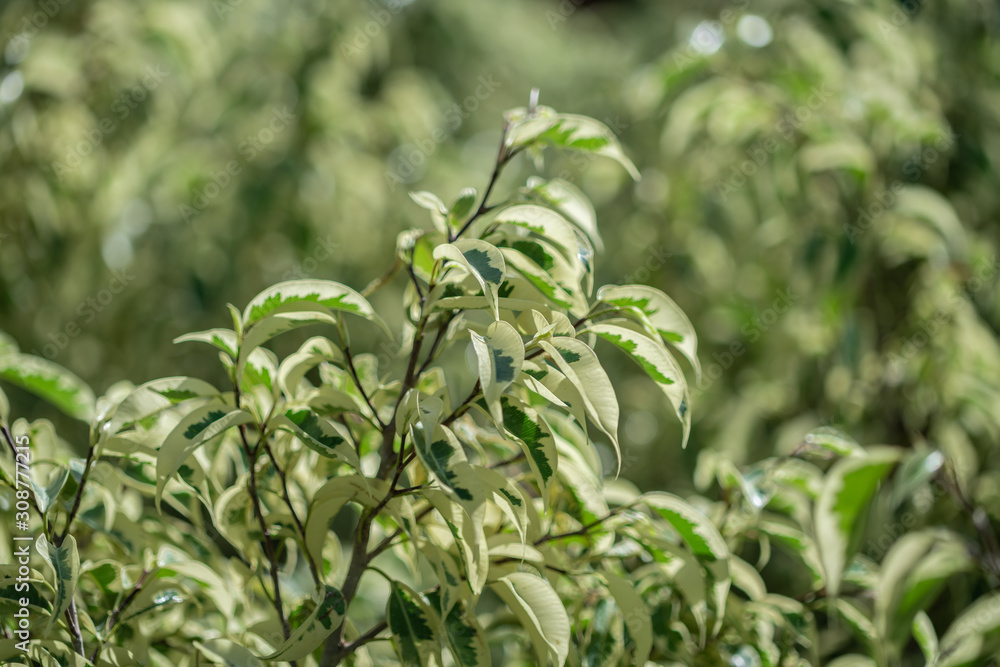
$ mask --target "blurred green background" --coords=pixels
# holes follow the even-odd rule
[[[226,302],[241,305],[272,282],[299,277],[335,279],[360,289],[389,265],[398,232],[427,222],[406,191],[431,190],[450,202],[464,186],[485,187],[504,109],[525,104],[532,86],[541,87],[541,102],[558,110],[595,116],[613,127],[644,176],[636,185],[611,161],[550,154],[544,172],[569,175],[594,200],[607,249],[598,260],[598,283],[643,282],[665,290],[687,311],[699,332],[705,379],[694,391],[692,444],[681,452],[679,427],[659,394],[622,356],[607,356],[623,410],[624,475],[644,488],[709,489],[718,455],[740,464],[794,448],[810,428],[835,425],[861,442],[913,445],[926,440],[952,454],[975,479],[974,496],[1000,518],[1000,364],[997,274],[1000,136],[1000,6],[990,2],[736,0],[732,2],[399,0],[266,2],[262,0],[8,1],[0,11],[0,325],[23,349],[62,363],[102,391],[115,381],[188,374],[219,381],[222,369],[204,348],[170,344],[175,335],[227,324]],[[534,167],[520,160],[506,172],[500,190],[523,183]],[[15,413],[55,417],[24,394],[16,394]],[[375,297],[376,307],[395,308],[401,280]]]

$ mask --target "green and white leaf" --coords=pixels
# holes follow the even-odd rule
[[[645,664],[651,653],[653,642],[653,630],[651,616],[645,603],[636,590],[634,584],[617,574],[606,570],[601,575],[604,580],[620,611],[634,643],[634,649],[632,657],[634,664]]]
[[[618,473],[621,467],[621,453],[617,434],[620,412],[616,394],[609,378],[594,351],[583,342],[577,339],[565,337],[554,337],[547,341],[542,339],[539,344],[563,374],[577,389],[590,418],[610,439],[616,454]]]
[[[604,245],[598,229],[595,210],[591,202],[581,190],[571,183],[562,179],[554,179],[546,181],[537,177],[531,177],[527,183],[531,193],[542,200],[545,204],[555,209],[562,215],[586,233],[598,251],[604,251]]]
[[[548,507],[549,488],[558,466],[558,457],[555,442],[547,426],[534,410],[511,397],[506,396],[501,399],[503,415],[503,428],[507,435],[517,442],[526,456],[530,467],[537,481],[545,507]]]
[[[506,277],[506,267],[503,257],[498,248],[484,241],[476,239],[460,239],[451,244],[443,244],[434,249],[433,257],[437,260],[449,260],[457,263],[468,271],[479,283],[494,313],[494,319],[499,320],[499,290]]]
[[[693,554],[711,575],[711,587],[717,614],[713,634],[717,634],[721,628],[725,607],[730,585],[729,562],[730,554],[728,546],[713,522],[701,512],[679,497],[665,492],[652,492],[641,495],[640,500],[658,515],[669,523]]]
[[[439,634],[445,641],[456,667],[488,667],[492,664],[489,648],[474,616],[464,610],[462,605],[453,605],[446,614],[435,614],[435,620],[439,625]],[[434,610],[442,609],[439,592],[435,591],[427,595],[430,608]]]
[[[0,355],[0,378],[36,395],[71,417],[89,423],[94,415],[96,404],[96,399],[90,387],[81,379],[61,366],[47,359],[31,355],[13,352]]]
[[[76,540],[73,535],[67,535],[61,546],[57,547],[48,541],[44,534],[40,534],[35,543],[36,552],[51,569],[55,576],[55,597],[53,601],[52,614],[41,635],[46,636],[70,606],[80,577],[80,560]]]
[[[207,639],[203,641],[194,641],[193,645],[207,657],[228,667],[264,667],[264,663],[245,648],[233,641],[225,639]]]
[[[987,651],[996,646],[995,640],[1000,632],[1000,593],[993,592],[981,597],[959,615],[951,624],[940,641],[940,659],[933,667],[956,667],[971,665]]]
[[[218,349],[235,361],[238,354],[239,341],[236,333],[232,330],[220,328],[215,328],[208,330],[181,335],[173,340],[174,344],[188,342],[204,342]]]
[[[617,346],[628,354],[660,388],[670,401],[683,428],[682,447],[686,447],[691,425],[690,400],[687,382],[680,368],[662,343],[630,329],[620,325],[618,320],[609,320],[588,326],[584,331],[593,333]]]
[[[539,665],[547,665],[553,663],[558,667],[562,667],[565,663],[569,652],[570,636],[570,623],[563,602],[546,579],[524,572],[515,572],[502,577],[499,581],[491,585],[491,589],[499,596],[518,619],[530,637],[534,646]]]
[[[643,315],[653,330],[667,342],[676,347],[689,360],[696,372],[696,380],[701,381],[701,367],[697,355],[697,336],[693,326],[688,317],[674,301],[660,290],[642,285],[603,286],[598,292],[597,297],[599,301],[621,308],[634,309]]]
[[[503,424],[503,418],[500,398],[519,375],[523,364],[525,354],[523,341],[519,333],[508,322],[498,321],[489,325],[484,337],[470,330],[470,334],[478,360],[479,378],[487,404],[494,419],[499,424]]]
[[[252,299],[244,311],[244,326],[248,330],[256,323],[270,315],[293,312],[324,312],[332,315],[338,312],[349,312],[374,322],[391,338],[391,332],[382,319],[363,296],[349,287],[333,281],[308,279],[281,282],[265,290]]]
[[[427,667],[440,664],[440,645],[434,629],[431,614],[427,605],[416,592],[399,582],[392,582],[386,608],[386,620],[393,637],[393,643],[403,666],[408,667]]]
[[[346,604],[343,596],[339,590],[330,586],[326,586],[313,612],[291,635],[287,640],[272,653],[260,658],[266,661],[288,661],[300,660],[308,656],[324,642],[343,622],[346,611]]]
[[[587,152],[611,158],[619,162],[635,180],[639,180],[639,173],[634,164],[625,155],[615,134],[607,125],[589,117],[579,115],[557,113],[549,107],[538,106],[533,116],[525,116],[523,120],[512,127],[508,133],[505,144],[510,147],[527,147],[540,144]],[[515,110],[511,113],[517,114],[520,110]]]
[[[199,447],[233,427],[253,422],[254,418],[251,414],[241,409],[235,409],[221,402],[217,402],[197,408],[181,420],[164,441],[157,455],[156,468],[157,483],[155,499],[158,510],[162,494],[168,480],[181,466],[188,457]]]
[[[896,449],[884,447],[870,449],[862,455],[840,459],[829,471],[821,494],[815,508],[814,519],[817,543],[825,571],[827,592],[834,597],[838,594],[845,566],[858,548],[864,528],[868,506],[881,482],[900,459],[901,453]]]
[[[270,427],[289,431],[310,448],[326,458],[339,459],[357,470],[361,471],[361,463],[355,450],[351,445],[351,438],[342,425],[328,420],[310,409],[293,407],[273,418]]]

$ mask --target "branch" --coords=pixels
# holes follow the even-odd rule
[[[470,406],[473,401],[481,392],[481,381],[477,379],[476,383],[468,396],[459,407],[454,410],[441,424],[445,426],[448,426],[456,420]]]
[[[367,297],[389,282],[398,272],[402,264],[398,256],[386,272],[374,280],[359,293],[363,296]]]
[[[463,235],[479,217],[488,210],[487,201],[499,178],[504,167],[516,153],[508,154],[506,148],[506,139],[510,126],[505,119],[501,135],[497,158],[490,180],[486,189],[479,207],[465,223],[455,235],[449,234],[449,242],[453,242]]]
[[[122,613],[127,609],[137,596],[146,580],[152,571],[144,569],[138,580],[127,597],[117,606],[113,610],[109,615],[105,625],[105,635],[93,652],[90,658],[91,663],[96,663],[97,659],[114,630]]]
[[[385,423],[382,422],[374,405],[363,386],[354,364],[353,359],[350,353],[349,345],[344,344],[344,352],[348,369],[354,382],[374,417],[380,428],[385,428]]]
[[[305,555],[314,581],[318,586],[320,582],[320,578],[316,564],[312,556],[305,547],[306,539],[304,527],[295,509],[292,504],[287,484],[286,475],[279,465],[267,441],[264,441],[264,448],[265,451],[279,477],[281,483],[283,499],[291,514],[302,541],[302,550]]]
[[[592,529],[620,513],[625,508],[617,508],[610,511],[607,515],[588,524],[576,530],[556,535],[547,535],[540,538],[534,542],[535,546],[551,541],[572,537],[581,536],[585,535]]]

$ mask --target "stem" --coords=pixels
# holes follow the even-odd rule
[[[60,536],[55,539],[55,546],[60,547],[70,531],[73,522],[79,510],[84,489],[88,480],[95,448],[92,444],[89,449],[85,465],[74,499],[72,506],[67,519],[66,524]]]
[[[376,639],[378,634],[387,629],[388,625],[386,620],[382,620],[365,633],[361,635],[352,642],[343,647],[344,655],[348,655],[352,653],[358,648]]]
[[[470,405],[473,401],[481,392],[481,383],[478,379],[472,390],[468,396],[459,407],[454,410],[441,424],[445,426],[448,426],[456,420]]]
[[[320,578],[317,567],[312,555],[305,548],[306,540],[304,527],[292,503],[288,489],[286,475],[277,462],[275,457],[268,443],[265,440],[264,447],[265,451],[279,477],[281,483],[283,499],[291,514],[302,541],[302,550],[306,557],[314,582],[318,586],[320,582]]]
[[[382,422],[374,405],[363,386],[355,366],[350,352],[349,345],[344,344],[344,352],[348,369],[354,382],[374,417],[380,428],[385,428],[385,423]]]
[[[478,208],[464,224],[457,233],[453,235],[449,234],[449,242],[453,242],[464,234],[469,228],[481,215],[487,211],[487,201],[499,178],[505,165],[507,164],[514,154],[508,154],[506,147],[506,139],[510,126],[505,119],[501,135],[497,158],[491,177],[480,204]]]
[[[90,658],[91,663],[96,663],[99,656],[108,640],[111,637],[121,615],[129,606],[137,596],[146,580],[152,571],[144,569],[140,577],[129,594],[110,614],[105,624],[105,635],[93,652]]]
[[[551,541],[572,537],[584,535],[594,528],[620,513],[625,508],[617,508],[610,511],[607,515],[588,524],[576,530],[556,535],[547,535],[540,538],[534,542],[535,546]]]
[[[386,272],[374,280],[360,292],[362,296],[367,297],[389,282],[398,272],[401,267],[401,262],[397,257],[393,263]]]
[[[68,626],[73,639],[73,644],[75,652],[82,656],[85,656],[83,640],[79,625],[78,614],[74,598],[71,598],[70,603],[65,613]]]
[[[262,532],[265,554],[268,560],[274,594],[273,604],[282,626],[284,638],[288,639],[291,634],[290,625],[283,611],[278,568],[274,544],[267,526],[257,488],[256,468],[261,442],[256,448],[251,449],[247,436],[245,423],[238,426],[244,452],[248,461],[248,492],[251,498],[255,516]],[[237,407],[241,407],[241,394],[238,377],[234,383],[234,402]],[[297,667],[297,662],[291,661],[292,667]]]

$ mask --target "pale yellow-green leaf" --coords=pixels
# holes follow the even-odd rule
[[[651,616],[645,603],[636,590],[634,584],[614,572],[606,570],[601,574],[621,613],[634,643],[634,649],[632,657],[636,664],[643,664],[649,658],[653,643],[653,632]]]
[[[615,451],[619,473],[621,465],[621,454],[617,434],[620,411],[616,394],[608,376],[593,350],[582,341],[566,337],[555,337],[547,341],[543,340],[538,343],[566,377],[579,391],[590,418],[610,439]]]
[[[562,667],[565,663],[569,651],[570,635],[570,622],[561,599],[546,579],[524,572],[515,572],[504,577],[490,587],[505,603],[518,619],[532,640],[540,666],[554,662],[557,667]]]
[[[523,341],[519,333],[508,322],[498,321],[489,325],[483,337],[470,329],[470,335],[477,355],[479,376],[485,399],[495,421],[499,424],[503,424],[503,419],[500,398],[518,376],[521,370],[525,354]]]
[[[854,456],[839,460],[829,471],[821,494],[815,506],[814,518],[817,543],[826,576],[826,586],[829,593],[835,596],[839,591],[844,569],[851,556],[857,551],[866,516],[868,505],[883,479],[900,459],[901,450],[885,447],[868,449],[864,455]]]
[[[624,350],[650,377],[660,388],[671,402],[683,427],[682,447],[686,446],[691,425],[690,402],[687,382],[677,364],[661,342],[622,326],[614,320],[588,325],[585,331],[594,333]]]
[[[634,308],[644,315],[654,332],[682,352],[695,369],[697,381],[701,379],[701,367],[697,355],[697,336],[693,326],[687,316],[673,300],[661,291],[644,285],[603,286],[598,292],[597,297],[602,302],[624,308]]]

